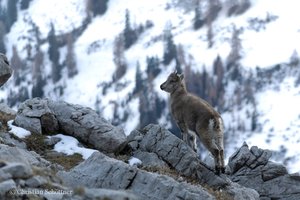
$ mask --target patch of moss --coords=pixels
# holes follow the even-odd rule
[[[82,155],[81,155],[77,153],[74,154],[69,156],[61,153],[51,153],[49,152],[53,152],[54,145],[50,146],[45,143],[46,136],[41,134],[31,134],[25,138],[25,142],[27,146],[28,150],[34,151],[39,154],[44,158],[49,161],[53,163],[56,163],[62,166],[67,170],[68,170],[79,164],[79,163],[83,161]]]
[[[83,161],[82,155],[77,153],[68,156],[64,154],[58,154],[54,155],[52,154],[47,156],[46,159],[50,161],[51,162],[56,163],[62,166],[67,170],[69,170]]]
[[[77,195],[81,196],[85,195],[85,188],[83,187],[78,187],[74,188],[74,194]]]
[[[34,151],[39,154],[43,156],[48,149],[49,151],[52,147],[51,146],[47,146],[45,143],[46,136],[45,136],[41,134],[31,134],[25,138],[25,142],[28,150]]]

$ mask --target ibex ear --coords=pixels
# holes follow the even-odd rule
[[[180,80],[183,80],[184,79],[184,75],[182,74],[179,75]]]

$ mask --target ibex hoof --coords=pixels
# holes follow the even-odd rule
[[[214,174],[219,175],[222,173],[224,174],[225,172],[225,168],[223,167],[217,167],[216,165],[215,169],[216,173]]]
[[[225,171],[225,167],[222,167],[221,170],[221,171],[224,175]]]

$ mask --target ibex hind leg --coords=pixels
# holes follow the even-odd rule
[[[221,151],[217,148],[213,148],[211,152],[213,155],[215,163],[215,170],[217,175],[221,175],[220,174],[225,172],[225,169],[222,164]]]
[[[225,173],[225,169],[224,156],[224,151],[222,148],[220,151],[220,160],[221,164],[220,162],[221,170],[222,171],[220,172]]]
[[[189,132],[190,134],[189,135],[189,139],[188,144],[194,151],[195,152],[197,153],[197,149],[196,136],[194,133]]]

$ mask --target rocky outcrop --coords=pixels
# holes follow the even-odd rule
[[[101,151],[111,153],[116,153],[122,150],[125,146],[127,142],[126,137],[122,129],[111,125],[108,121],[98,115],[96,112],[89,108],[71,104],[61,101],[58,102],[47,99],[34,98],[26,101],[19,106],[17,115],[15,120],[15,124],[28,130],[34,133],[43,134],[49,134],[61,132],[77,138],[83,143],[88,144],[94,148]]]
[[[243,200],[270,199],[300,199],[300,177],[296,174],[288,174],[285,167],[269,160],[271,155],[270,151],[253,147],[249,148],[245,143],[230,159],[226,170],[227,174],[216,175],[213,168],[202,162],[194,151],[180,139],[167,130],[158,125],[151,124],[140,130],[135,130],[126,138],[122,129],[113,126],[91,109],[76,105],[44,99],[35,98],[26,101],[20,105],[15,120],[15,124],[38,134],[49,134],[61,132],[75,137],[84,143],[99,150],[87,159],[68,171],[61,166],[46,160],[34,151],[28,151],[29,145],[28,141],[16,138],[5,132],[0,132],[0,179],[0,199],[20,199],[25,198],[42,199],[133,199],[226,199]],[[52,137],[44,140],[45,145],[52,146],[57,142],[57,138]],[[142,162],[132,166],[127,163],[128,158],[137,159]]]
[[[102,189],[95,189],[83,187],[71,189],[62,184],[61,179],[55,175],[55,171],[60,170],[60,167],[45,160],[36,153],[14,147],[10,147],[0,143],[0,199],[67,199],[89,199],[93,200],[100,199],[122,199],[137,200],[135,195],[127,191],[121,191]]]
[[[10,78],[12,74],[12,70],[11,66],[10,66],[6,56],[4,54],[0,53],[0,87]]]
[[[131,134],[128,138],[132,138],[131,141],[138,141],[138,149],[145,152],[155,153],[159,157],[165,162],[172,167],[181,174],[188,177],[199,180],[200,183],[204,183],[208,184],[213,187],[224,187],[229,184],[226,179],[215,175],[214,171],[208,167],[200,161],[198,155],[181,140],[167,130],[158,125],[150,124],[140,131],[136,131]],[[134,139],[137,138],[137,140]]]
[[[226,196],[231,199],[258,199],[258,193],[254,190],[240,186],[231,182],[225,175],[218,176],[214,172],[214,170],[209,167],[200,160],[198,155],[187,145],[180,139],[164,128],[158,125],[150,124],[140,131],[136,130],[131,133],[128,137],[129,145],[132,149],[134,155],[141,152],[153,153],[165,163],[176,171],[177,173],[189,178],[203,185],[207,185],[215,190],[223,190]],[[138,158],[143,162],[143,165],[150,163],[151,168],[155,162],[145,162],[148,158],[142,156]]]
[[[267,150],[263,150],[258,148],[259,147],[254,146],[249,149],[248,145],[245,142],[242,147],[231,156],[228,164],[230,168],[231,174],[230,176],[231,180],[237,183],[246,187],[255,189],[259,194],[261,199],[265,200],[278,199],[295,200],[300,199],[300,178],[299,174],[288,174],[286,169],[283,165],[269,161],[271,156],[271,152]]]
[[[5,104],[4,103],[0,103],[0,119],[1,123],[5,124],[6,123],[11,120],[15,119],[16,115],[17,112],[14,110],[10,108]]]
[[[119,190],[128,190],[138,195],[139,199],[171,199],[169,200],[178,199],[214,199],[214,197],[204,190],[200,185],[197,187],[185,182],[178,182],[172,178],[164,175],[161,175],[144,171],[120,161],[110,158],[99,152],[95,152],[89,159],[77,166],[69,172],[59,172],[58,174],[64,181],[65,184],[71,187],[75,187],[79,185],[91,188],[105,188]]]

